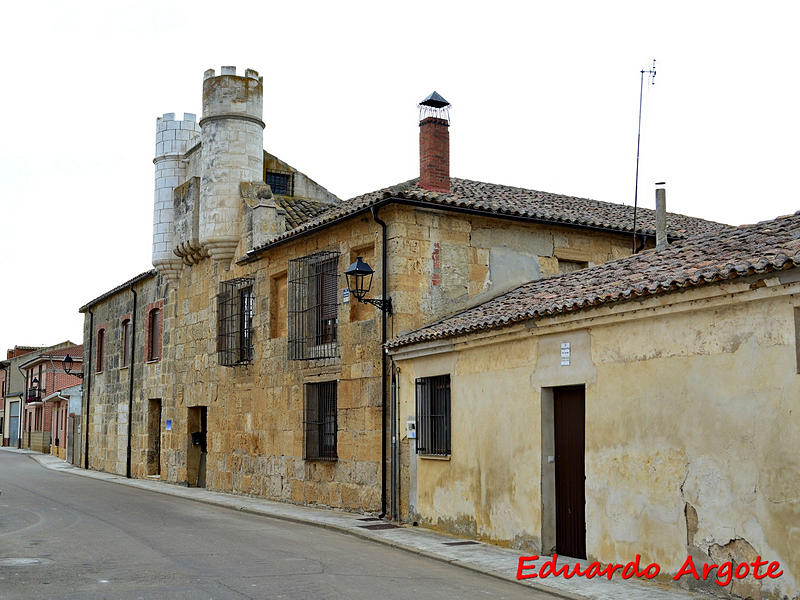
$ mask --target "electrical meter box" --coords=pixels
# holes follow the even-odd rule
[[[407,439],[417,439],[416,426],[416,421],[414,416],[408,418],[406,425],[407,435]]]

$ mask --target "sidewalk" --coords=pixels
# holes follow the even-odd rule
[[[655,582],[627,581],[616,576],[610,581],[604,578],[587,579],[580,577],[570,579],[556,578],[517,580],[516,574],[520,552],[483,543],[451,537],[422,528],[407,526],[395,526],[383,520],[350,513],[306,507],[255,498],[180,486],[155,480],[127,479],[121,476],[77,468],[54,456],[27,450],[0,448],[4,451],[27,454],[45,468],[120,484],[269,517],[325,527],[481,573],[554,594],[570,600],[622,600],[666,600],[709,599],[715,596],[681,590]],[[559,564],[573,565],[578,561],[559,558]],[[550,557],[545,557],[534,563],[540,565]],[[583,569],[588,561],[580,561]]]

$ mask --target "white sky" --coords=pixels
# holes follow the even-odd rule
[[[225,65],[255,68],[265,77],[265,147],[344,199],[417,176],[418,168],[417,102],[435,89],[451,102],[451,175],[461,177],[633,204],[639,72],[657,58],[656,86],[645,90],[639,199],[643,206],[653,206],[653,182],[666,179],[668,210],[740,225],[800,210],[795,174],[800,163],[800,85],[798,81],[800,2],[757,2],[432,2],[168,2],[12,2],[5,6],[0,24],[0,54],[4,59],[0,137],[0,353],[10,346],[82,341],[80,305],[150,267],[151,252],[155,119],[164,112],[200,112],[203,71]]]

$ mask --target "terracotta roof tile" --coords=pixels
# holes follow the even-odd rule
[[[491,300],[436,323],[390,340],[386,346],[394,348],[418,342],[448,338],[483,330],[501,327],[521,321],[540,318],[645,296],[668,293],[677,290],[750,275],[800,266],[800,212],[760,223],[700,235],[676,242],[661,251],[649,250],[636,255],[562,275],[530,282]]]
[[[332,208],[331,202],[321,202],[305,198],[298,198],[275,195],[275,199],[279,205],[286,213],[286,221],[287,231],[298,227],[326,211]]]
[[[497,215],[514,217],[550,223],[606,229],[619,232],[633,232],[633,210],[632,206],[457,178],[451,178],[451,191],[447,193],[432,192],[419,187],[416,179],[368,193],[337,204],[263,245],[247,253],[249,258],[272,245],[363,211],[379,203],[395,200],[416,202],[444,208],[465,209]],[[727,225],[673,213],[667,213],[667,232],[674,239],[725,228]],[[652,209],[639,208],[637,214],[637,231],[651,235],[655,235],[655,215]]]

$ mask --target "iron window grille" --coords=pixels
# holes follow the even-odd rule
[[[294,196],[293,192],[294,174],[290,172],[285,172],[267,171],[265,174],[265,181],[270,187],[274,195]]]
[[[304,414],[305,448],[304,459],[309,460],[337,460],[337,382],[332,380],[327,382],[305,384],[305,407]]]
[[[337,332],[338,298],[338,251],[322,251],[289,261],[288,286],[288,352],[290,360],[302,360],[334,358],[338,356]]]
[[[217,347],[219,364],[225,366],[234,366],[251,363],[253,359],[253,325],[254,305],[253,284],[255,279],[247,277],[221,282],[219,292],[217,296],[218,309],[217,318]]]
[[[447,456],[451,454],[451,418],[450,375],[445,375],[421,378],[416,379],[416,407],[417,437],[416,454]]]

